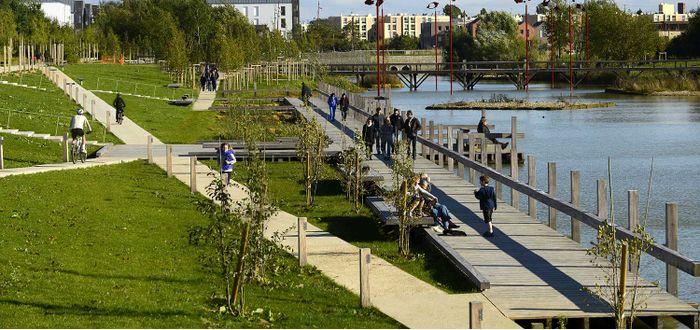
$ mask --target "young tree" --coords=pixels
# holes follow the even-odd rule
[[[452,11],[452,19],[464,16],[465,14],[460,8],[454,5],[448,4],[443,7],[443,14],[449,16],[450,14],[450,8]]]
[[[413,50],[418,49],[419,41],[418,37],[414,37],[407,35],[400,35],[394,37],[390,39],[386,46],[386,49],[399,50]]]
[[[325,134],[323,127],[314,118],[310,121],[304,121],[300,134],[297,150],[298,157],[303,160],[304,166],[304,177],[306,196],[306,203],[307,207],[313,206],[317,185],[322,175],[322,171],[325,160],[325,150],[331,142]]]
[[[367,159],[367,149],[359,131],[355,131],[355,138],[351,147],[343,151],[341,155],[342,164],[345,171],[345,180],[344,184],[346,192],[346,197],[353,202],[354,208],[357,214],[361,210],[364,188],[363,180],[365,175],[362,163]]]
[[[396,210],[399,221],[398,251],[401,256],[406,257],[410,256],[410,232],[413,227],[415,222],[415,218],[410,210],[416,205],[412,205],[412,197],[414,184],[416,175],[413,170],[413,159],[408,154],[408,145],[406,141],[399,141],[396,146],[396,150],[391,167],[393,177],[394,187],[393,191],[389,192],[388,197]]]

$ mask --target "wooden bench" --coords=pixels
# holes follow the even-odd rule
[[[365,199],[368,206],[372,211],[380,220],[384,226],[399,226],[399,219],[395,208],[387,203],[382,197],[374,196],[370,196]],[[434,219],[431,217],[420,217],[412,224],[417,227],[434,226]]]
[[[363,183],[372,182],[377,182],[384,181],[384,177],[375,170],[372,169],[368,166],[363,166],[362,170],[366,174],[364,174],[362,179]],[[346,170],[343,166],[338,166],[338,168],[342,175],[347,179],[348,174]]]
[[[257,149],[266,150],[296,150],[299,139],[298,137],[279,137],[275,141],[263,142],[259,142],[255,145],[259,148]],[[227,143],[235,150],[246,149],[247,147],[246,142],[239,140],[222,140],[220,141],[200,141],[200,144],[205,148],[209,148],[218,149],[222,143]]]

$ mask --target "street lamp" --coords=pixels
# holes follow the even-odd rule
[[[376,0],[376,4],[374,0],[365,0],[364,3],[370,6],[375,4],[376,10],[376,17],[375,21],[376,33],[376,63],[377,67],[376,68],[377,90],[377,98],[381,98],[381,90],[380,83],[381,85],[380,76],[380,56],[379,37],[380,39],[379,30],[379,9],[383,2],[383,0]]]
[[[449,60],[450,58],[450,94],[452,97],[453,93],[453,78],[454,74],[453,61],[453,18],[452,20],[453,13],[453,9],[455,0],[448,0],[450,1],[449,12],[448,14],[449,16],[450,48],[449,46],[450,55]]]
[[[437,12],[437,8],[440,4],[436,1],[433,1],[428,4],[427,8],[429,9],[433,9],[434,11],[434,26],[435,42],[434,46],[435,52],[435,61],[436,65],[435,82],[435,86],[436,92],[438,89],[438,74],[437,74],[439,70],[438,57],[438,29]]]
[[[517,4],[525,2],[525,14],[524,18],[525,32],[525,67],[524,86],[526,93],[528,92],[529,80],[529,39],[530,41],[529,35],[528,10],[528,2],[531,0],[515,0],[516,5]]]

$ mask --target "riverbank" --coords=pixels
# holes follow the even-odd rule
[[[597,108],[612,107],[616,105],[614,102],[602,102],[580,103],[574,103],[557,101],[537,102],[521,101],[516,101],[493,102],[481,101],[465,101],[437,104],[430,105],[425,108],[427,110],[510,110],[544,110],[548,111],[555,110],[573,110]]]
[[[604,93],[612,94],[629,95],[652,96],[700,96],[700,91],[690,91],[686,90],[678,91],[652,91],[654,92],[637,91],[615,88],[606,88]]]

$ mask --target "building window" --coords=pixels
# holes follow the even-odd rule
[[[259,6],[254,6],[253,9],[253,16],[257,17],[258,15],[259,17]]]
[[[286,6],[281,6],[280,8],[280,12],[281,16],[286,16]]]
[[[255,18],[257,19],[254,19],[254,25],[257,25],[255,26],[259,25],[259,19]]]
[[[242,7],[242,11],[244,15],[244,16],[248,17],[248,7]]]
[[[280,24],[282,29],[286,29],[287,27],[286,20],[285,18],[281,18]]]

